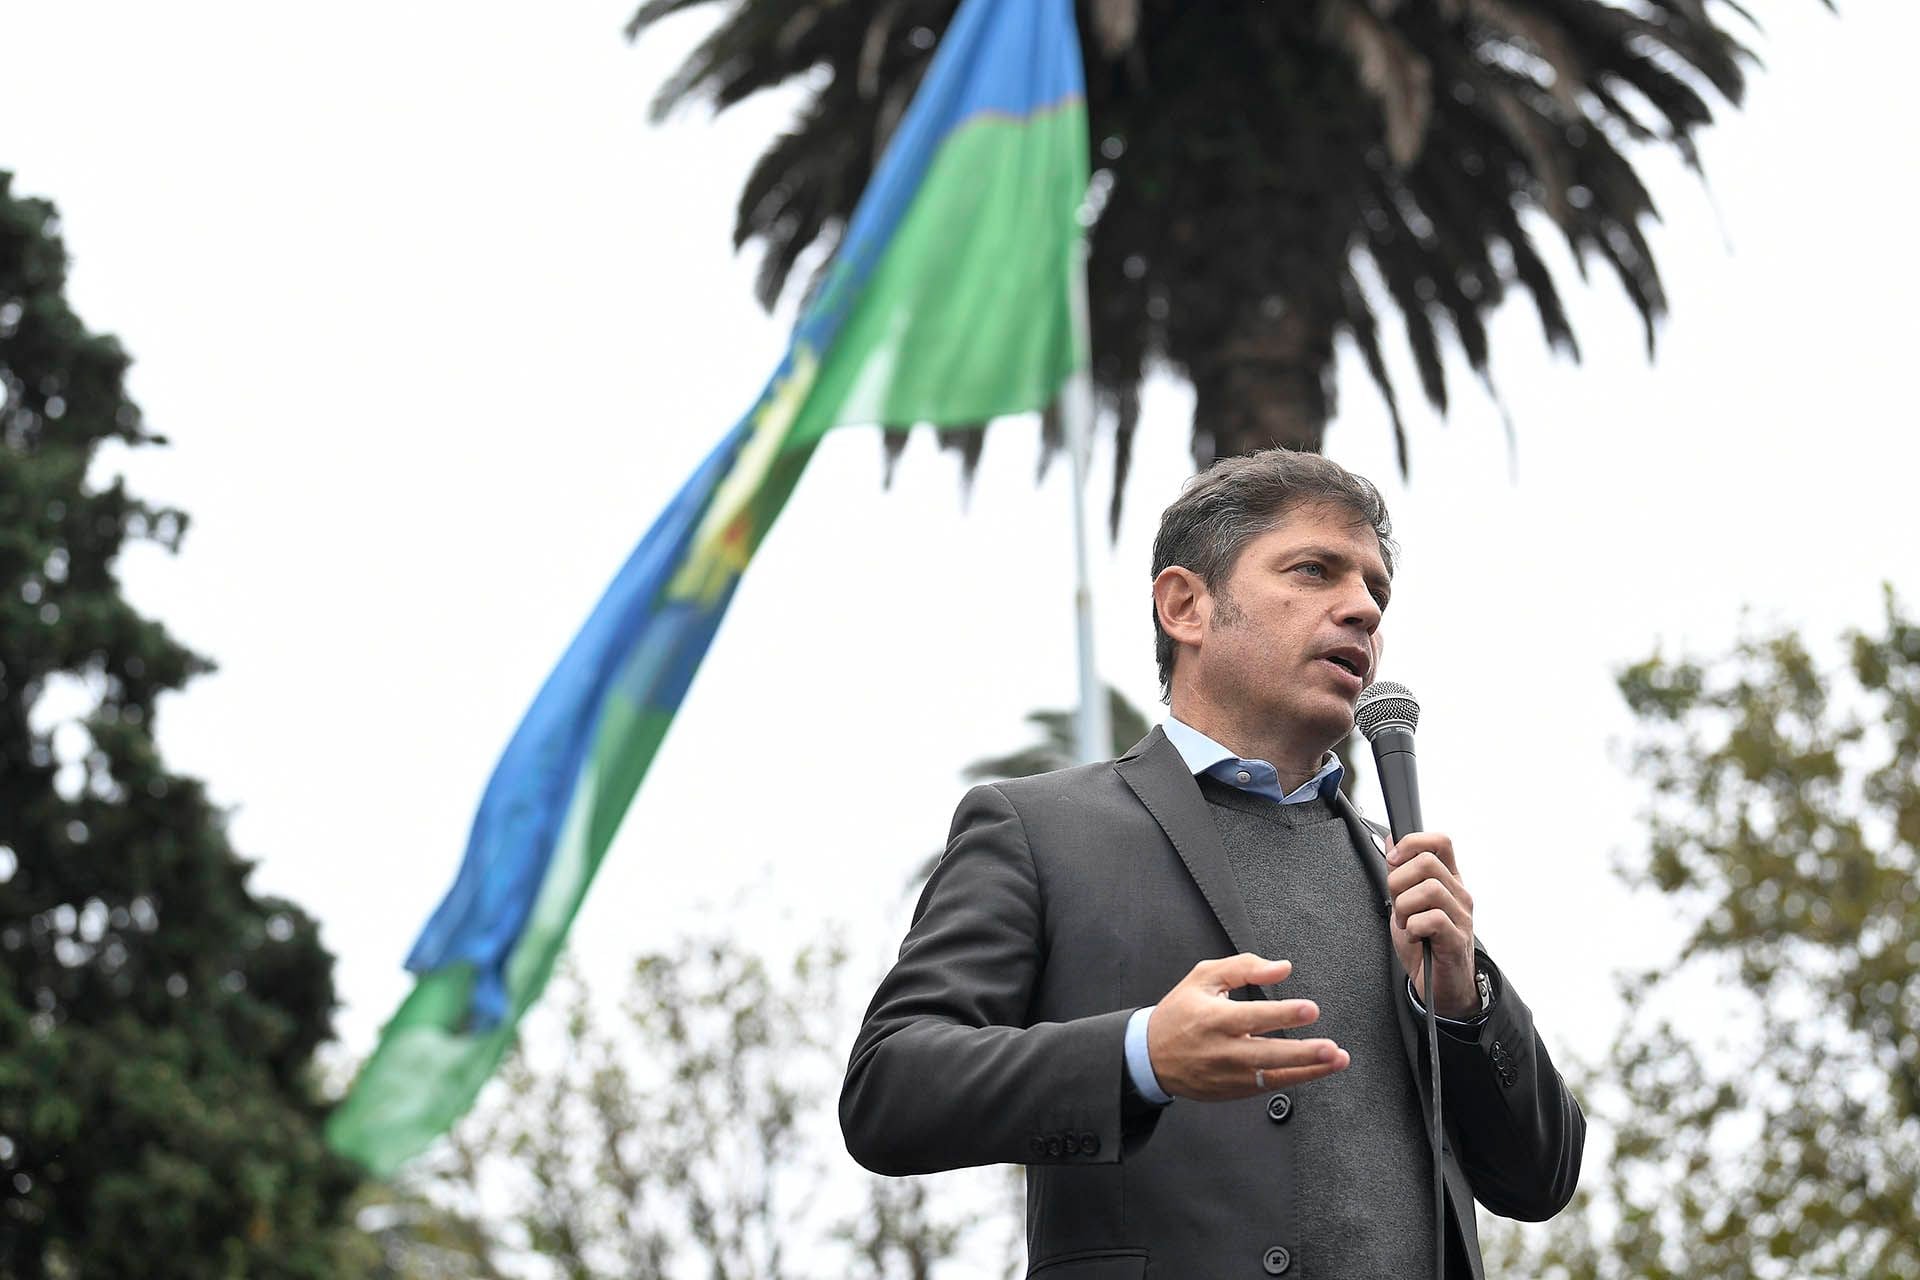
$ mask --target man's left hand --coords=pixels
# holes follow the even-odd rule
[[[1422,1003],[1430,1000],[1423,986],[1422,939],[1432,940],[1436,999],[1430,1002],[1439,1016],[1464,1019],[1480,1013],[1480,999],[1476,984],[1473,939],[1472,899],[1461,881],[1451,840],[1443,834],[1416,831],[1401,839],[1389,853],[1388,893],[1392,903],[1391,929],[1394,948]]]

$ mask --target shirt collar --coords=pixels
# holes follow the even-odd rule
[[[1197,777],[1205,774],[1225,784],[1285,804],[1294,804],[1329,796],[1340,784],[1344,770],[1337,755],[1328,752],[1319,770],[1293,792],[1283,792],[1276,768],[1268,761],[1241,758],[1222,744],[1170,715],[1162,727],[1189,769]]]

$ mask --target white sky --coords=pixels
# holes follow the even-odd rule
[[[112,456],[138,494],[186,509],[195,522],[180,558],[140,549],[124,562],[130,596],[222,667],[164,706],[160,737],[172,765],[208,779],[262,888],[317,914],[338,964],[344,1046],[360,1055],[410,984],[400,960],[456,870],[473,807],[502,746],[565,643],[666,498],[753,397],[786,343],[786,323],[751,304],[752,257],[729,252],[734,192],[793,97],[649,127],[645,104],[711,16],[675,20],[632,48],[619,35],[633,2],[159,5],[73,1],[0,6],[0,54],[10,103],[0,148],[16,189],[60,204],[78,312],[135,354],[131,391],[172,447]],[[1609,973],[1644,959],[1663,922],[1617,889],[1609,863],[1638,838],[1613,671],[1653,650],[1723,649],[1742,617],[1807,625],[1817,639],[1877,619],[1880,582],[1920,595],[1910,508],[1920,444],[1909,396],[1920,252],[1908,226],[1919,133],[1908,87],[1920,7],[1853,0],[1837,21],[1811,0],[1757,5],[1769,28],[1748,109],[1704,139],[1710,189],[1663,156],[1645,162],[1666,225],[1654,237],[1675,311],[1650,367],[1636,318],[1604,269],[1566,292],[1587,359],[1578,366],[1545,353],[1530,305],[1516,298],[1495,324],[1495,373],[1519,436],[1514,469],[1497,410],[1458,359],[1451,421],[1424,412],[1408,360],[1395,359],[1411,420],[1414,484],[1398,480],[1383,410],[1349,351],[1329,454],[1383,483],[1406,551],[1390,617],[1387,673],[1420,693],[1427,820],[1455,834],[1483,936],[1533,1007],[1551,1043],[1597,1052],[1617,1020]],[[774,945],[837,918],[876,972],[904,927],[904,877],[943,838],[965,761],[1025,742],[1024,713],[1075,698],[1066,467],[1035,488],[1036,427],[996,427],[969,507],[952,460],[918,437],[884,495],[875,433],[851,429],[826,445],[753,569],[576,926],[575,953],[600,984],[715,904]],[[1153,521],[1186,476],[1187,391],[1152,385],[1119,544],[1097,543],[1098,646],[1102,671],[1141,704],[1158,708],[1145,601]],[[1110,452],[1101,448],[1089,503],[1104,511]]]

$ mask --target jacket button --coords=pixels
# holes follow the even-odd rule
[[[1064,1145],[1060,1134],[1048,1135],[1046,1142],[1046,1152],[1049,1157],[1058,1158],[1064,1154]]]
[[[1275,1246],[1268,1249],[1263,1256],[1263,1267],[1268,1275],[1280,1275],[1289,1269],[1291,1262],[1290,1252],[1285,1247]]]
[[[1490,1046],[1490,1053],[1498,1075],[1504,1087],[1511,1089],[1517,1081],[1517,1069],[1513,1063],[1511,1055],[1505,1046],[1496,1039]]]
[[[1085,1131],[1079,1135],[1079,1144],[1081,1155],[1089,1157],[1096,1156],[1100,1149],[1101,1143],[1098,1134],[1092,1131]]]
[[[1079,1154],[1079,1149],[1078,1135],[1069,1130],[1063,1135],[1062,1146],[1064,1154],[1068,1156],[1074,1156]]]
[[[1267,1100],[1266,1111],[1268,1118],[1275,1123],[1283,1123],[1289,1119],[1292,1109],[1292,1105],[1289,1095],[1282,1093],[1276,1093]]]
[[[1036,1160],[1046,1157],[1046,1142],[1043,1137],[1036,1135],[1029,1138],[1029,1153]]]

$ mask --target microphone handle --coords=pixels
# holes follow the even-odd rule
[[[1382,730],[1371,742],[1381,783],[1391,831],[1396,843],[1406,835],[1423,829],[1415,759],[1413,733],[1394,728]]]

